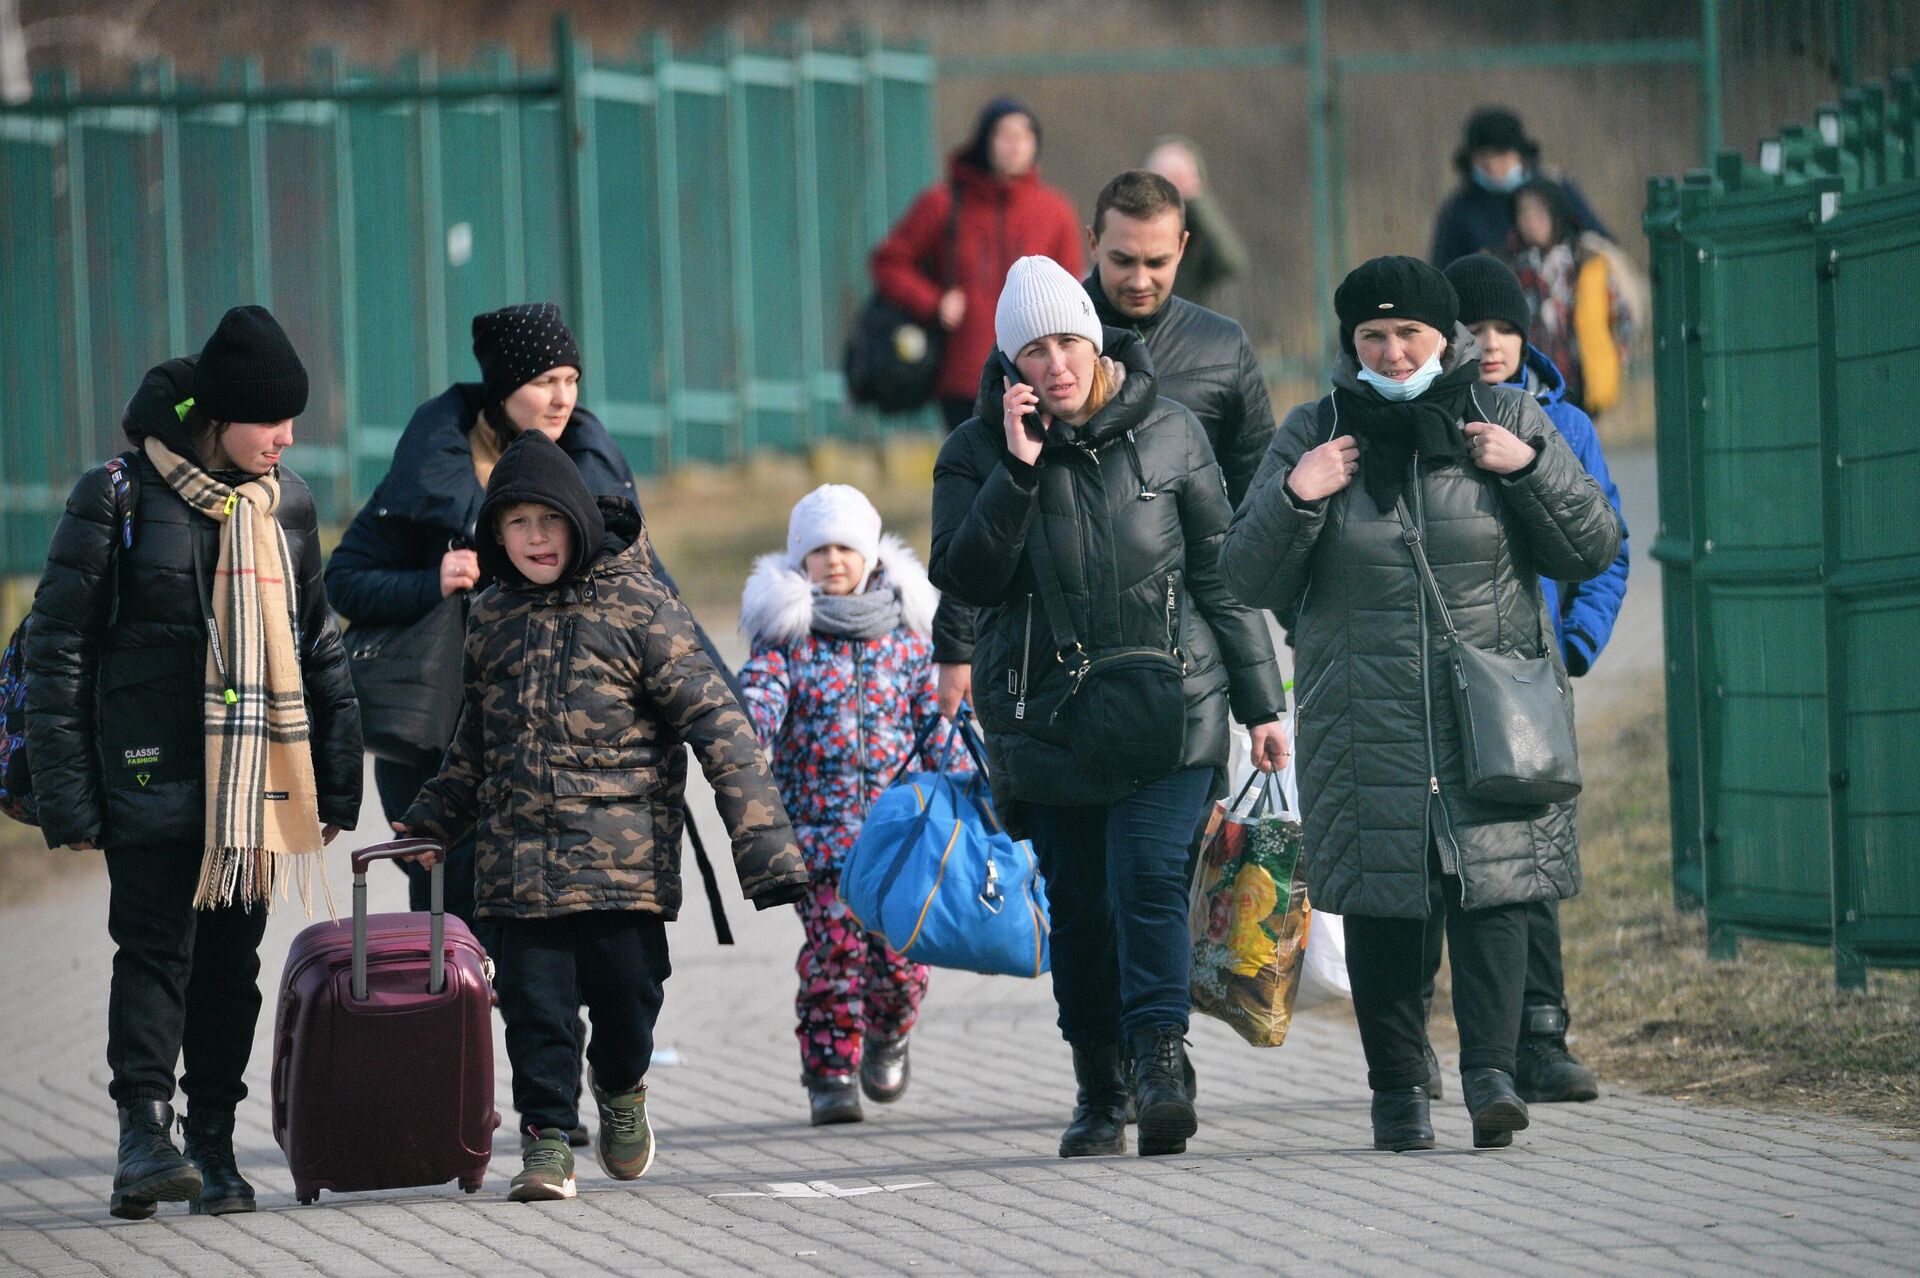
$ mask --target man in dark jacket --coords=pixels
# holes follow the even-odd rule
[[[1098,195],[1088,240],[1095,271],[1083,282],[1103,324],[1135,333],[1146,347],[1160,396],[1183,404],[1197,417],[1222,471],[1229,504],[1237,507],[1260,464],[1276,428],[1259,360],[1239,323],[1173,294],[1187,242],[1182,196],[1168,179],[1144,170],[1129,170],[1112,179]],[[943,602],[935,623],[935,660],[940,666],[942,710],[949,714],[970,692],[974,612],[956,600]]]
[[[1440,269],[1462,257],[1479,252],[1504,253],[1514,226],[1512,194],[1527,182],[1543,175],[1537,142],[1528,137],[1518,116],[1502,108],[1482,108],[1466,122],[1463,141],[1453,159],[1462,183],[1437,212],[1429,261]],[[1553,177],[1565,193],[1580,228],[1613,238],[1571,181]]]

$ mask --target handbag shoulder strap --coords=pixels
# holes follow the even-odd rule
[[[1395,510],[1403,529],[1403,539],[1409,547],[1424,585],[1436,606],[1448,638],[1457,641],[1459,637],[1424,550],[1424,537],[1409,517],[1404,498],[1397,498]]]
[[[942,279],[942,294],[954,287],[958,272],[958,223],[962,194],[958,182],[949,182],[950,203],[944,239],[945,258]]]
[[[1054,637],[1057,653],[1063,653],[1071,649],[1085,650],[1073,625],[1046,533],[1044,512],[1036,511],[1029,538],[1029,548],[1039,592]]]

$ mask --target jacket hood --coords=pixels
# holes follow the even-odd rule
[[[484,493],[475,475],[469,435],[483,408],[484,394],[481,383],[457,383],[417,408],[396,446],[392,463],[377,495],[377,504],[409,519],[481,541],[477,526]],[[560,441],[561,448],[578,463],[589,456],[602,461],[613,474],[625,470],[618,448],[598,418],[589,411],[578,407]]]
[[[192,397],[192,384],[197,355],[168,360],[150,369],[128,402],[123,413],[122,431],[133,446],[138,449],[148,437],[157,438],[172,451],[197,463],[201,460],[193,446],[180,406]]]
[[[758,556],[743,590],[740,629],[753,643],[792,644],[811,631],[814,593],[805,575],[789,567],[784,551]],[[900,594],[903,623],[916,634],[929,637],[939,597],[918,557],[899,537],[888,533],[881,538],[878,560],[871,581],[894,586]]]
[[[1159,393],[1145,342],[1131,330],[1104,327],[1103,334],[1104,354],[1124,367],[1127,375],[1118,393],[1078,431],[1056,420],[1048,429],[1045,448],[1067,448],[1079,443],[1103,444],[1142,425],[1155,407]],[[1018,382],[1020,375],[1011,362],[996,348],[984,367],[976,405],[977,413],[998,438],[1004,393],[1003,378]]]
[[[1532,393],[1543,406],[1554,404],[1564,399],[1566,391],[1566,379],[1549,356],[1529,342],[1525,348],[1521,368],[1507,384],[1527,388],[1530,374],[1537,380],[1537,388]]]
[[[572,558],[559,580],[568,580],[581,576],[600,554],[607,527],[603,515],[570,456],[540,432],[525,432],[508,447],[494,467],[478,517],[477,551],[482,569],[502,581],[518,587],[530,584],[513,564],[493,523],[501,512],[519,503],[536,502],[558,511],[570,524],[573,535]]]
[[[1451,373],[1466,363],[1479,363],[1480,350],[1477,340],[1466,326],[1456,322],[1446,352],[1441,361],[1441,376]],[[1378,392],[1359,377],[1360,366],[1355,356],[1342,349],[1336,356],[1331,384],[1358,395],[1377,396]]]

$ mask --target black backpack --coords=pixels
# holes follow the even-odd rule
[[[0,660],[0,812],[28,825],[39,825],[38,803],[34,792],[25,736],[26,724],[27,673],[23,651],[31,615],[16,627]],[[118,527],[117,546],[121,551],[132,547],[136,486],[128,452],[104,464],[113,490],[114,513]],[[110,611],[110,622],[117,609],[117,588],[115,584],[115,605]],[[117,566],[110,561],[110,569],[117,583]]]
[[[933,399],[947,336],[936,324],[925,324],[874,293],[855,317],[846,345],[843,366],[851,402],[887,413],[915,412]],[[957,187],[951,189],[950,211],[946,230],[947,250],[942,292],[952,286],[954,252],[960,195]]]

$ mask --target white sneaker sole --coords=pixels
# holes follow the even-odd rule
[[[609,1164],[596,1139],[595,1150],[596,1160],[604,1174],[617,1181],[628,1181],[637,1180],[645,1176],[654,1163],[657,1152],[657,1142],[650,1144],[645,1162],[638,1171],[628,1175],[622,1175]]]
[[[512,1186],[507,1195],[509,1201],[528,1202],[570,1200],[576,1197],[577,1190],[576,1179],[570,1176],[558,1187],[545,1183],[533,1182]]]

